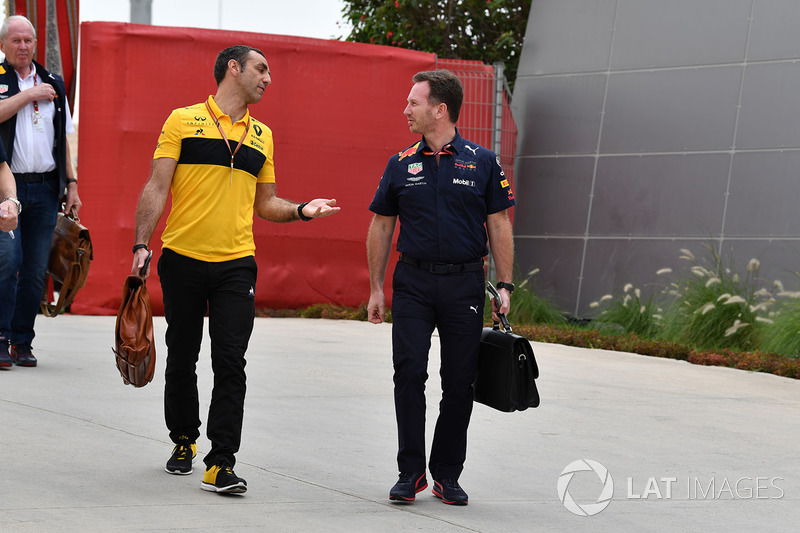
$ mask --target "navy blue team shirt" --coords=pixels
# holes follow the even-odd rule
[[[456,129],[456,135],[449,145],[451,154],[441,153],[438,165],[432,150],[426,145],[425,138],[390,158],[369,209],[378,215],[400,217],[400,230],[397,246],[398,251],[419,260],[428,262],[463,263],[479,259],[488,254],[485,223],[488,215],[505,210],[515,205],[514,195],[494,152],[462,138]]]

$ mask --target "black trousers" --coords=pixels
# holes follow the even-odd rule
[[[225,262],[214,263],[195,260],[164,249],[158,264],[158,272],[161,283],[167,324],[166,341],[168,351],[166,365],[164,402],[166,424],[175,443],[181,435],[196,440],[199,435],[200,423],[196,368],[201,345],[204,316],[208,313],[211,344],[211,358],[214,382],[207,424],[207,434],[212,446],[204,461],[208,467],[226,461],[234,467],[236,453],[240,446],[246,388],[245,354],[252,331],[255,316],[254,293],[258,267],[252,256]]]
[[[449,274],[435,274],[401,262],[396,265],[393,281],[393,298],[392,302],[393,336],[394,391],[399,445],[397,460],[399,472],[421,472],[425,470],[425,410],[425,385],[427,378],[428,355],[434,328],[438,328],[441,348],[441,365],[440,370],[442,393],[430,456],[429,469],[434,480],[459,479],[466,458],[467,434],[473,403],[473,389],[482,329],[485,294],[485,277],[483,271]]]

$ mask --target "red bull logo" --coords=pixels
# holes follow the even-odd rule
[[[454,167],[463,169],[467,170],[474,171],[478,168],[477,167],[474,163],[470,162],[466,162],[458,160],[457,159],[454,163]]]
[[[398,153],[399,157],[398,161],[402,161],[405,157],[409,157],[413,155],[417,152],[420,142],[417,142],[416,144],[409,148],[404,151]]]

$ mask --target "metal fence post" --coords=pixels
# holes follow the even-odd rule
[[[495,62],[493,65],[495,73],[494,108],[493,150],[498,156],[501,152],[503,103],[504,87],[504,62]]]
[[[502,149],[502,127],[504,84],[504,62],[496,62],[493,64],[494,70],[494,91],[493,98],[494,120],[492,135],[492,149],[499,157]],[[488,279],[493,280],[496,278],[496,271],[491,251],[490,249],[488,260],[488,266],[487,273]]]

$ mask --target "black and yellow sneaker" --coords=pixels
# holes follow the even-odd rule
[[[165,471],[171,474],[182,475],[187,475],[193,472],[192,466],[196,459],[197,446],[195,442],[189,442],[189,437],[180,437],[174,448],[171,456],[167,462],[165,467]]]
[[[201,486],[203,490],[220,493],[226,493],[230,494],[239,493],[243,493],[247,491],[247,485],[246,481],[235,474],[230,466],[226,464],[214,465],[206,469]]]

